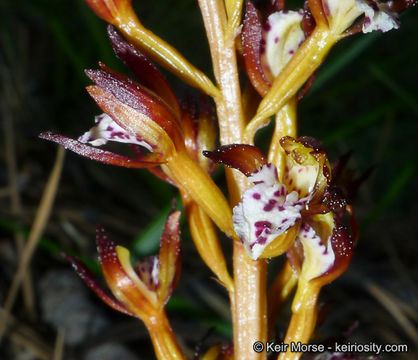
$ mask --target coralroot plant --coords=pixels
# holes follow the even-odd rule
[[[334,45],[348,36],[375,31],[385,32],[399,27],[398,14],[417,1],[396,0],[385,2],[370,0],[308,0],[297,10],[285,9],[285,1],[198,0],[209,44],[215,82],[192,65],[175,49],[142,25],[134,11],[130,0],[86,0],[92,10],[108,24],[108,35],[115,52],[136,77],[132,79],[99,63],[100,69],[85,71],[94,84],[86,88],[103,113],[97,116],[93,127],[77,139],[47,132],[41,136],[83,156],[110,165],[146,169],[179,190],[194,243],[200,256],[229,294],[233,324],[233,347],[213,346],[202,359],[267,359],[266,351],[257,352],[253,344],[258,341],[264,344],[273,338],[274,325],[282,303],[294,293],[291,309],[292,313],[283,342],[308,344],[314,334],[318,315],[318,299],[322,287],[339,277],[350,263],[356,240],[356,223],[341,178],[341,163],[332,165],[320,141],[307,136],[297,137],[297,105],[313,84],[316,71]],[[158,359],[185,359],[167,318],[164,308],[178,281],[181,267],[179,211],[173,211],[168,217],[162,236],[159,255],[144,259],[132,267],[128,250],[112,243],[100,227],[97,232],[97,245],[102,272],[110,292],[101,288],[93,276],[78,259],[67,256],[86,283],[112,308],[143,321],[148,330]],[[200,92],[197,100],[180,101],[154,62],[166,69]],[[274,120],[275,124],[267,155],[254,145],[254,138],[258,130]],[[287,257],[283,267],[267,292],[267,258]],[[233,244],[232,274],[230,273],[217,235],[216,226]],[[212,179],[210,174],[220,164],[224,164],[229,196],[228,200]],[[120,155],[100,148],[110,141],[124,143],[131,148],[132,156]],[[298,359],[302,353],[282,351],[277,359]],[[213,103],[216,109],[217,127],[212,108]]]

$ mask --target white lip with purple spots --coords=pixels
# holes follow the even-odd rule
[[[377,30],[379,31],[386,32],[390,30],[399,28],[399,23],[396,13],[391,12],[387,4],[376,0],[325,0],[324,5],[329,15],[327,15],[330,26],[333,31],[339,34],[349,28],[358,17],[364,14],[365,18],[362,28],[362,32],[366,33]]]
[[[296,191],[288,192],[286,186],[278,182],[277,171],[275,166],[271,164],[267,164],[248,178],[248,180],[256,184],[245,192],[240,203],[233,209],[233,216],[234,228],[237,234],[243,243],[250,257],[254,260],[260,257],[266,247],[275,239],[286,231],[295,224],[297,220],[301,218],[300,212],[306,204],[307,198],[299,199],[299,195]]]
[[[356,0],[357,7],[361,12],[365,14],[365,20],[362,29],[363,33],[368,33],[377,30],[377,31],[386,32],[390,30],[399,28],[399,21],[396,14],[390,11],[389,6],[385,3],[380,3],[379,1],[371,0]]]
[[[102,114],[95,117],[95,126],[78,138],[78,142],[79,141],[83,143],[88,143],[94,146],[101,146],[105,144],[109,141],[113,141],[123,143],[128,143],[142,146],[152,152],[152,148],[149,144],[138,137],[129,133],[115,122],[108,114]]]

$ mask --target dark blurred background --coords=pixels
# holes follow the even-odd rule
[[[318,330],[319,340],[340,335],[354,326],[349,341],[409,344],[409,353],[384,355],[382,359],[416,359],[418,311],[417,265],[418,217],[417,145],[418,129],[418,7],[401,14],[401,29],[384,34],[356,35],[337,44],[321,68],[311,92],[301,101],[299,109],[299,133],[316,137],[325,143],[331,161],[352,150],[349,164],[359,175],[373,167],[373,172],[359,190],[354,205],[361,232],[354,260],[346,274],[323,290],[321,300],[327,303],[328,315],[324,325]],[[96,223],[103,224],[115,241],[130,248],[136,258],[154,253],[158,247],[158,239],[175,191],[145,171],[110,167],[68,153],[52,215],[33,258],[30,269],[35,305],[34,311],[27,311],[20,296],[13,309],[13,320],[0,347],[0,359],[51,359],[58,334],[63,334],[66,359],[113,359],[153,359],[151,346],[143,325],[107,308],[89,292],[59,254],[64,251],[89,259],[91,268],[97,271],[94,237]],[[83,89],[89,82],[82,70],[96,67],[99,60],[114,69],[127,72],[114,56],[106,36],[106,24],[95,16],[82,0],[0,0],[1,143],[0,152],[0,299],[3,304],[17,265],[17,256],[14,239],[19,234],[27,235],[39,205],[39,201],[55,157],[56,145],[37,138],[40,132],[48,130],[76,137],[92,126],[93,117],[101,112]],[[191,358],[197,345],[203,350],[216,341],[226,342],[231,333],[227,296],[199,259],[185,227],[183,231],[184,263],[180,284],[169,304],[169,316],[182,344]],[[195,65],[210,75],[210,57],[196,0],[138,1],[134,3],[142,22],[178,49]],[[11,201],[11,180],[17,186],[20,209],[16,210]],[[166,74],[180,95],[186,88],[170,75]],[[277,326],[280,335],[285,330],[288,317],[286,311]],[[277,265],[273,260],[269,276],[273,277]],[[223,239],[226,253],[230,252],[229,240]],[[296,7],[300,2],[292,1],[288,7]],[[215,177],[222,184],[221,171]]]

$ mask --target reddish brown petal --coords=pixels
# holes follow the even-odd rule
[[[145,284],[135,282],[127,273],[124,269],[118,257],[114,243],[108,238],[101,226],[97,226],[97,236],[96,234],[97,250],[99,255],[99,259],[103,275],[107,284],[116,298],[126,306],[130,310],[142,318],[144,314],[149,314],[153,311],[153,307],[147,295],[148,290],[146,288]]]
[[[189,154],[207,173],[211,173],[214,169],[213,162],[202,154],[202,150],[212,150],[215,148],[217,136],[217,131],[216,124],[212,108],[210,104],[207,96],[202,94],[199,100],[192,96],[187,96],[182,103],[182,121],[186,148]]]
[[[55,142],[65,147],[65,149],[70,150],[80,155],[106,164],[130,168],[142,168],[155,167],[165,162],[153,154],[145,155],[140,158],[131,158],[93,147],[80,142],[75,139],[62,135],[56,134],[49,132],[44,132],[39,135],[40,138]]]
[[[272,3],[274,4],[271,4],[275,7],[276,11],[284,10],[285,8],[285,0],[273,0]]]
[[[346,207],[346,211],[349,213],[350,217],[350,225],[352,236],[352,237],[354,244],[357,244],[359,233],[358,224],[355,215],[353,207],[351,205],[347,205]]]
[[[101,88],[106,91],[111,93],[114,97],[122,103],[138,111],[151,119],[164,129],[176,145],[183,143],[181,131],[173,113],[161,99],[147,91],[134,81],[123,75],[113,71],[101,64],[102,70],[86,70],[86,75],[92,80]],[[124,127],[124,123],[119,123],[117,118],[113,118],[120,126]]]
[[[315,81],[317,72],[315,71],[309,78],[300,91],[297,96],[298,101],[302,100],[306,95],[312,87],[314,82]]]
[[[310,36],[316,26],[315,21],[310,10],[309,6],[308,1],[305,1],[304,6],[304,13],[302,23],[304,32],[306,37]]]
[[[176,96],[164,77],[154,64],[144,55],[137,50],[133,45],[129,43],[120,35],[112,25],[109,25],[107,29],[109,38],[116,54],[130,69],[139,81],[143,85],[157,94],[169,105],[177,116],[180,117],[180,108]]]
[[[203,155],[203,150],[211,150],[215,149],[218,135],[216,118],[212,107],[209,101],[209,97],[202,94],[201,99],[199,105],[199,113],[197,121],[198,127],[197,131],[197,135],[198,153],[199,163],[204,170],[209,174],[210,174],[214,171],[215,167],[214,163]]]
[[[234,168],[249,176],[267,163],[267,161],[263,153],[255,146],[244,144],[231,144],[222,146],[213,151],[204,151],[203,154],[217,163],[223,164],[226,166]]]
[[[160,167],[150,167],[148,168],[147,168],[149,172],[163,181],[173,186],[176,186],[172,180],[164,173]],[[143,148],[140,146],[134,144],[130,144],[131,149],[132,151],[138,159],[141,159],[144,155]]]
[[[148,168],[148,171],[158,178],[167,183],[175,187],[177,187],[177,186],[171,179],[171,178],[164,173],[161,168],[157,167],[152,167],[154,168]]]
[[[183,127],[184,139],[187,151],[192,158],[196,161],[198,161],[198,155],[197,132],[197,117],[198,111],[196,103],[191,96],[186,96],[181,105],[182,109],[182,117],[181,119]]]
[[[177,284],[180,275],[181,265],[180,229],[180,221],[181,211],[174,211],[168,216],[161,238],[161,242],[159,254],[159,260],[160,268],[159,273],[160,287],[158,291],[159,299],[165,304],[169,299],[173,291]]]
[[[250,0],[246,0],[246,10],[242,35],[243,49],[243,53],[245,66],[250,82],[261,96],[265,96],[271,86],[271,85],[263,71],[261,64],[260,55],[264,51],[262,41],[262,25],[256,9]]]
[[[329,270],[322,275],[311,281],[319,282],[322,286],[329,283],[333,281],[341,275],[347,268],[350,262],[353,255],[354,249],[354,243],[352,237],[346,227],[342,225],[336,225],[333,231],[329,246],[332,246],[335,255],[335,259],[334,264]]]
[[[87,285],[89,287],[99,296],[101,300],[105,302],[108,305],[116,310],[129,315],[135,316],[135,314],[127,310],[122,303],[117,300],[114,296],[110,294],[101,287],[97,279],[91,271],[78,259],[72,256],[63,253],[63,257],[72,263],[73,267],[78,274]]]
[[[389,6],[390,10],[397,13],[401,13],[402,12],[410,7],[414,6],[417,4],[417,0],[391,0],[393,1],[388,1],[387,4]]]
[[[347,205],[347,202],[344,196],[342,189],[338,187],[334,186],[327,186],[325,189],[323,196],[323,202],[329,210],[329,211],[333,211],[334,213],[339,214],[342,212],[344,212]]]
[[[181,134],[174,126],[174,131],[170,134],[152,119],[142,112],[133,108],[117,99],[113,94],[96,85],[91,85],[86,88],[88,92],[102,110],[114,119],[115,122],[129,133],[134,134],[151,146],[153,153],[157,154],[166,159],[170,158],[179,149],[184,148],[184,142]]]

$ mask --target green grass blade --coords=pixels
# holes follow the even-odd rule
[[[416,162],[412,164],[407,164],[401,171],[389,187],[383,194],[381,198],[377,201],[369,216],[362,227],[366,228],[376,220],[395,202],[397,198],[400,198],[401,194],[405,191],[407,186],[411,180],[415,175],[417,168]]]

